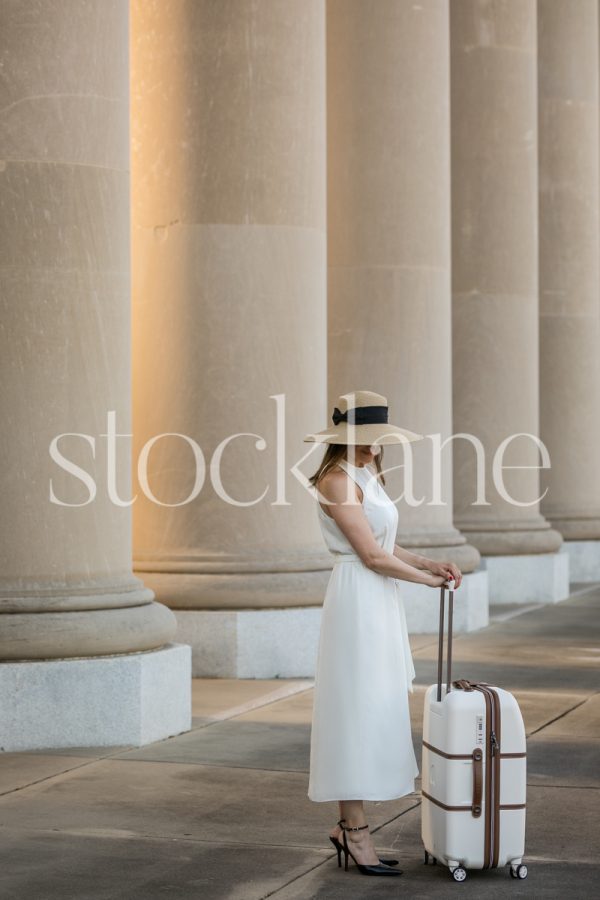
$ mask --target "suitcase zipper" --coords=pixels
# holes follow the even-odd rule
[[[490,818],[490,845],[489,850],[490,854],[489,867],[493,867],[493,850],[495,842],[495,817],[494,813],[496,802],[495,758],[496,743],[495,727],[496,729],[496,719],[495,698],[491,691],[488,691],[491,702],[491,727],[490,744],[488,760],[491,770],[491,786],[490,809],[488,814]]]
[[[483,868],[491,868],[493,864],[494,849],[494,818],[495,798],[494,759],[497,742],[495,732],[496,727],[495,716],[495,699],[492,693],[481,683],[472,683],[472,687],[483,694],[486,706],[486,766],[485,817],[484,862]]]
[[[494,789],[493,790],[493,807],[494,827],[493,831],[494,839],[491,849],[492,859],[491,867],[497,867],[499,859],[500,839],[500,785],[501,763],[501,701],[496,691],[489,687],[489,692],[492,698],[492,703],[494,710],[494,725],[491,737],[492,743],[492,760]]]
[[[491,748],[492,756],[494,756],[496,752],[499,752],[500,748],[496,738],[495,732],[493,731],[492,730],[491,737]]]
[[[487,781],[490,786],[488,808],[485,814],[489,824],[489,832],[488,857],[486,861],[486,867],[496,867],[498,862],[496,850],[499,845],[499,773],[498,769],[500,758],[500,744],[496,735],[500,733],[499,698],[495,691],[482,685],[478,687],[489,699],[490,725],[490,732],[487,764],[490,771]]]

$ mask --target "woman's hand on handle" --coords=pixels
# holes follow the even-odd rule
[[[440,576],[441,580],[437,584],[431,586],[440,586],[444,583],[453,580],[455,590],[460,586],[462,579],[462,574],[459,568],[453,562],[433,562],[427,566],[429,570],[434,576]]]
[[[446,577],[439,575],[432,574],[428,576],[427,585],[433,588],[440,587],[447,583],[448,579]]]

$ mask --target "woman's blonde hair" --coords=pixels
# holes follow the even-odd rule
[[[320,479],[338,464],[339,460],[345,457],[346,452],[348,445],[342,444],[334,444],[328,443],[322,460],[316,472],[308,479],[311,485],[315,487]],[[380,452],[375,458],[375,464],[377,471],[377,478],[385,485],[385,478],[382,472],[382,462],[384,450],[382,445]]]

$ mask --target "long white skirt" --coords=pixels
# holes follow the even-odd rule
[[[349,800],[389,800],[414,792],[414,781],[419,772],[412,741],[408,697],[415,675],[408,634],[400,581],[374,572],[358,561],[348,561],[334,565],[324,598],[316,669],[312,719],[308,797],[314,801]]]

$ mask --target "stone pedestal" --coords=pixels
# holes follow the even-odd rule
[[[50,748],[103,747],[129,745],[140,746],[191,730],[191,650],[188,645],[166,644],[162,649],[138,653],[39,661],[7,662],[0,663],[0,751],[8,752]]]
[[[192,648],[192,667],[193,677],[261,679],[305,677],[314,677],[317,657],[322,605],[279,609],[175,610],[180,631]]]
[[[491,604],[508,604],[533,602],[542,603],[555,603],[568,598],[570,580],[569,554],[564,543],[556,554],[543,554],[496,555],[484,558],[489,577]]]
[[[586,541],[566,540],[563,545],[566,549],[569,556],[569,582],[600,582],[600,543],[596,541]]]

